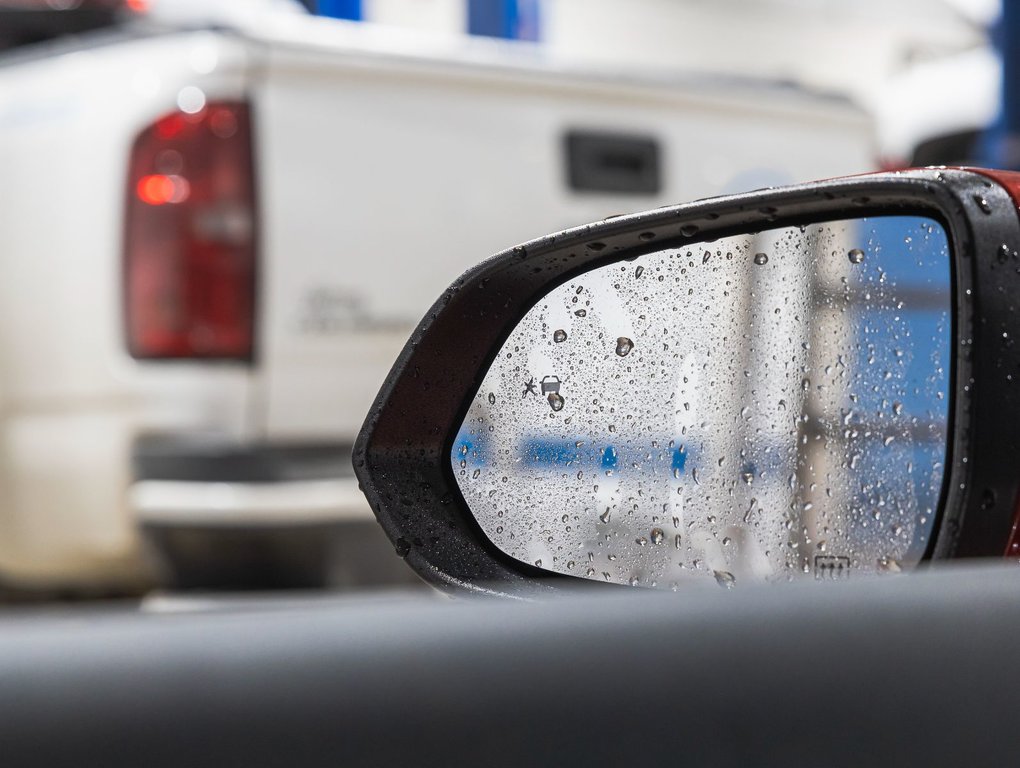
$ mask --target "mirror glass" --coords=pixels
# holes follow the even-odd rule
[[[917,565],[930,542],[943,480],[949,407],[951,317],[949,244],[942,225],[925,217],[870,217],[771,230],[659,251],[594,269],[555,288],[530,310],[504,344],[475,397],[452,450],[453,469],[463,496],[486,536],[505,554],[539,568],[589,579],[674,589],[688,579],[713,579],[727,587],[747,580],[842,579],[858,572],[900,571]]]

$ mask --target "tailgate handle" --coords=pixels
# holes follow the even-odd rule
[[[660,153],[658,141],[653,137],[589,131],[571,130],[565,136],[565,147],[567,158],[568,183],[571,189],[580,192],[595,192],[655,195],[661,190]]]

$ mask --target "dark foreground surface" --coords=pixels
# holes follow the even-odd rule
[[[476,598],[456,602],[429,594],[368,595],[357,598],[156,598],[138,606],[11,613],[0,620],[0,752],[5,768],[12,766],[450,766],[595,765],[786,766],[967,766],[1011,764],[1020,747],[1020,653],[1020,568],[999,566],[845,583],[735,589],[697,589],[681,594],[589,589],[577,594],[531,602]]]

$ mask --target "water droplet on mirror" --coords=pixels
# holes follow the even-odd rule
[[[645,537],[638,537],[635,541],[635,543],[642,547],[647,545],[648,541]]]
[[[847,255],[850,263],[855,264],[861,264],[864,259],[864,252],[860,249],[851,249]]]
[[[748,508],[743,516],[742,520],[744,524],[750,524],[754,507],[757,502],[756,498],[752,498]]]
[[[650,537],[653,544],[658,545],[662,544],[664,540],[664,531],[660,528],[653,528],[650,533]]]
[[[764,253],[759,252],[754,255],[753,260],[756,265],[763,266],[767,264],[769,259],[768,255]]]
[[[488,395],[488,401],[490,405],[494,405],[496,401],[496,398],[494,394],[490,392]]]
[[[568,338],[566,333],[563,329],[559,329],[554,332],[553,337],[554,342],[559,343],[563,342]]]
[[[543,561],[540,559],[538,559],[534,561],[534,565],[537,567],[541,568],[542,566]]]
[[[878,569],[882,572],[889,573],[900,573],[902,569],[898,561],[889,557],[882,557],[878,559],[877,564]]]
[[[640,278],[644,271],[644,267],[642,266],[638,266],[635,271],[635,276],[636,278]]]
[[[722,588],[731,589],[736,584],[736,578],[731,572],[717,570],[712,572],[716,581]]]
[[[610,508],[606,508],[605,512],[599,516],[599,519],[602,523],[607,524],[611,521],[611,512]]]
[[[565,402],[564,398],[558,393],[553,392],[549,394],[547,399],[553,411],[558,412],[563,409]]]
[[[587,313],[585,309],[579,309],[574,312],[575,316],[580,317],[586,317]]]
[[[619,337],[617,340],[616,353],[618,356],[623,357],[627,356],[633,349],[633,344],[632,340],[626,337]]]

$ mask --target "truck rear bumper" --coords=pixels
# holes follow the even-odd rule
[[[197,526],[274,526],[372,521],[372,514],[353,474],[348,444],[286,445],[235,444],[183,437],[147,436],[135,441],[132,453],[133,480],[129,492],[129,503],[138,524]]]
[[[328,480],[310,480],[258,483],[158,480],[144,480],[133,483],[129,493],[129,503],[139,524],[177,524],[189,526],[278,526],[290,523],[297,525],[328,522],[354,522],[372,520],[372,515],[354,477]]]
[[[349,444],[275,445],[163,435],[139,437],[132,446],[132,480],[128,492],[128,505],[161,584],[180,589],[346,588],[415,583],[417,579],[396,554],[375,520],[353,474]]]

